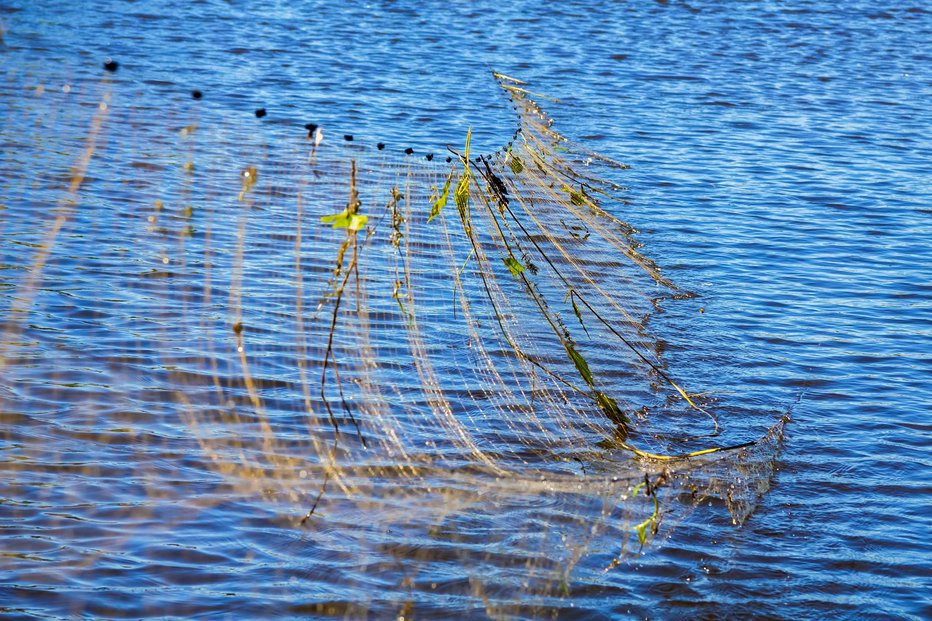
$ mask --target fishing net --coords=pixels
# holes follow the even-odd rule
[[[462,143],[434,153],[409,153],[334,137],[310,124],[298,138],[267,142],[236,121],[205,125],[194,104],[165,111],[134,104],[130,87],[109,80],[86,85],[82,101],[10,73],[4,87],[12,110],[3,128],[2,225],[5,315],[0,366],[5,501],[13,521],[35,520],[32,506],[72,508],[88,495],[96,497],[94,516],[170,532],[192,516],[261,498],[278,527],[306,534],[307,555],[325,559],[334,573],[314,580],[358,586],[357,601],[318,600],[316,613],[430,610],[442,591],[494,616],[509,616],[619,567],[626,554],[642,551],[701,503],[719,503],[741,524],[768,487],[786,419],[777,416],[749,437],[723,432],[715,398],[678,383],[647,323],[659,303],[687,296],[642,252],[633,228],[621,220],[628,191],[616,183],[627,168],[559,135],[525,83],[494,74],[517,115],[513,139],[496,152],[476,154],[465,130]],[[402,576],[403,601],[380,593],[380,576]],[[131,486],[142,500],[127,509],[118,499]],[[96,556],[83,547],[71,553],[87,565]],[[16,102],[44,97],[40,109]]]

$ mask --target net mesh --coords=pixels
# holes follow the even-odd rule
[[[264,499],[285,528],[313,532],[314,548],[336,567],[333,580],[371,587],[388,568],[400,568],[412,595],[454,574],[492,616],[507,616],[519,593],[525,602],[566,594],[574,572],[605,572],[662,535],[701,501],[722,501],[736,524],[745,520],[769,485],[786,418],[780,418],[756,440],[722,435],[713,400],[677,383],[646,323],[659,300],[689,295],[664,278],[621,219],[627,190],[610,181],[626,168],[558,134],[524,82],[494,75],[515,109],[518,131],[500,151],[475,155],[468,138],[442,153],[398,156],[372,146],[333,140],[311,126],[306,140],[267,142],[234,122],[203,124],[195,107],[169,113],[133,103],[129,88],[108,80],[87,86],[81,103],[10,73],[7,98],[44,97],[43,107],[23,107],[18,125],[4,125],[3,227],[6,313],[0,367],[6,472],[30,473],[2,484],[8,501],[37,496],[47,506],[71,507],[89,487],[97,493],[120,478],[156,504],[119,509],[118,485],[94,515],[131,521],[136,528],[174,528],[184,518],[160,519],[158,506],[214,511],[238,499]],[[220,475],[191,484],[190,469]],[[376,608],[376,602],[356,601],[346,611]],[[35,205],[35,189],[56,203]],[[87,128],[53,140],[62,127]],[[123,456],[121,469],[101,455]]]

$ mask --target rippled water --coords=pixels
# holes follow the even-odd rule
[[[454,571],[459,553],[479,549],[492,568],[509,565],[489,540],[513,551],[495,498],[476,509],[444,546],[425,547],[369,525],[348,538],[355,515],[334,510],[328,530],[298,530],[275,504],[224,488],[224,478],[207,470],[189,426],[176,421],[168,393],[161,409],[127,409],[127,403],[158,404],[166,377],[153,375],[154,348],[126,352],[126,332],[147,345],[155,334],[177,348],[160,317],[128,317],[120,308],[139,308],[164,289],[160,247],[134,264],[124,260],[136,228],[119,196],[151,198],[146,189],[183,188],[178,147],[160,137],[192,120],[190,89],[204,91],[196,119],[225,153],[246,160],[260,153],[287,154],[305,122],[319,123],[330,136],[353,134],[356,142],[440,153],[472,127],[477,149],[491,150],[510,139],[514,120],[487,68],[532,81],[535,89],[560,99],[547,105],[562,132],[633,167],[615,180],[628,186],[624,219],[638,227],[645,252],[697,298],[665,302],[649,323],[667,362],[684,384],[716,390],[726,428],[758,429],[777,412],[796,404],[773,487],[745,525],[735,529],[719,507],[700,507],[682,520],[664,542],[608,573],[569,579],[568,594],[524,608],[507,597],[518,586],[507,582],[487,591],[502,614],[625,617],[929,618],[932,583],[928,394],[932,384],[932,192],[931,71],[932,14],[920,3],[681,3],[476,3],[453,7],[437,2],[375,4],[267,3],[261,10],[240,2],[138,2],[107,8],[80,2],[7,2],[3,8],[0,206],[4,304],[7,309],[42,236],[27,214],[45,224],[60,202],[86,138],[107,55],[122,63],[111,81],[137,112],[111,122],[101,140],[126,158],[92,167],[84,202],[48,270],[21,365],[3,378],[3,481],[0,485],[0,610],[9,616],[272,615],[395,615],[411,600],[417,617],[482,616],[489,611],[467,574]],[[406,576],[396,567],[361,571],[360,548],[433,561],[420,576]],[[82,353],[103,358],[111,351],[122,357],[112,370],[80,364]],[[173,486],[195,499],[181,510],[171,503]],[[138,187],[123,186],[130,161],[139,163]]]

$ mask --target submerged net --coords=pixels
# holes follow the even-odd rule
[[[642,550],[701,502],[722,501],[736,524],[746,519],[769,484],[785,418],[749,438],[722,433],[714,400],[678,384],[646,324],[659,300],[686,296],[641,252],[632,228],[620,219],[626,189],[610,181],[626,168],[560,136],[522,81],[494,75],[514,106],[518,124],[511,142],[495,153],[474,154],[468,136],[442,153],[393,155],[379,146],[331,139],[312,125],[300,140],[265,143],[235,124],[203,126],[194,108],[164,118],[106,80],[84,105],[67,104],[62,93],[38,92],[52,111],[4,128],[3,205],[6,318],[0,359],[6,499],[38,498],[48,506],[74,504],[87,488],[113,487],[107,517],[131,520],[139,528],[175,528],[187,517],[164,518],[151,502],[117,510],[119,482],[144,488],[138,496],[196,512],[216,511],[239,498],[267,502],[283,528],[310,531],[313,549],[336,567],[332,580],[367,588],[346,611],[378,610],[377,576],[396,569],[415,604],[428,610],[435,585],[449,580],[493,616],[508,616],[516,602],[563,596],[581,576],[617,570],[625,554]],[[63,126],[88,128],[78,139],[46,145],[42,137]],[[37,153],[68,164],[37,174],[31,162]],[[58,198],[54,205],[30,204],[35,187]],[[191,470],[223,475],[192,484]],[[106,453],[125,458],[116,471]],[[7,89],[26,87],[8,77]]]

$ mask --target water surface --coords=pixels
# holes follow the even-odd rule
[[[167,317],[137,317],[120,309],[145,308],[164,289],[162,257],[179,247],[174,239],[144,255],[133,253],[137,214],[162,192],[184,195],[186,153],[171,134],[196,119],[216,161],[287,160],[311,121],[333,138],[353,133],[355,144],[440,153],[472,127],[477,151],[491,151],[511,139],[515,119],[487,69],[523,78],[560,102],[545,102],[561,132],[632,167],[611,180],[628,187],[620,216],[638,228],[645,252],[696,298],[664,301],[647,325],[680,382],[716,391],[721,421],[735,437],[760,431],[796,403],[773,485],[747,523],[736,529],[721,506],[700,506],[668,530],[662,541],[609,572],[571,575],[567,594],[535,600],[533,609],[509,597],[523,588],[511,570],[490,577],[483,592],[502,616],[631,617],[928,618],[932,570],[929,549],[929,394],[932,365],[932,190],[929,169],[932,14],[919,3],[714,3],[687,3],[477,3],[451,7],[446,3],[268,3],[260,9],[237,2],[133,2],[106,8],[81,2],[7,2],[3,10],[0,214],[5,309],[12,306],[45,228],[67,195],[71,168],[87,142],[91,113],[109,82],[114,115],[100,139],[115,159],[93,162],[76,212],[48,267],[16,370],[4,374],[2,453],[0,609],[13,616],[107,616],[226,614],[230,616],[396,615],[411,601],[418,617],[484,616],[491,610],[475,587],[475,575],[533,559],[537,568],[550,542],[510,541],[501,498],[474,502],[445,544],[426,548],[333,507],[328,529],[297,529],[281,501],[232,489],[212,470],[165,388],[176,369],[153,370],[170,350],[184,371],[184,344],[163,329]],[[424,561],[419,577],[360,558],[362,549]],[[222,200],[239,167],[200,178],[198,196]],[[100,64],[108,55],[120,61],[120,71],[106,76]],[[174,485],[194,501],[180,509],[172,501]],[[81,362],[120,355],[113,369]],[[132,161],[140,168],[136,188],[125,184]],[[189,94],[196,87],[205,94],[196,107]],[[589,570],[613,556],[605,550]]]

